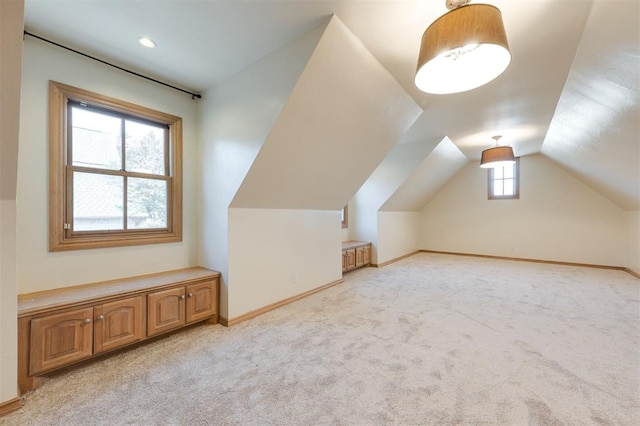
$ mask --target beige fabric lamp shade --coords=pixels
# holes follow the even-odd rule
[[[501,74],[509,65],[511,57],[500,10],[489,4],[472,4],[453,9],[436,20],[426,30],[422,38],[415,79],[416,86],[421,90],[428,93],[441,94],[464,92],[486,84]]]
[[[493,168],[500,167],[511,164],[515,163],[515,159],[512,147],[508,146],[498,146],[491,148],[487,149],[482,152],[480,166],[482,168]]]

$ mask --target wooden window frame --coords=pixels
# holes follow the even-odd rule
[[[493,177],[494,169],[492,168],[487,169],[487,180],[488,200],[508,200],[519,199],[520,191],[519,193],[520,179],[519,175],[520,169],[519,162],[520,158],[516,156],[515,161],[516,159],[514,174],[514,183],[515,191],[513,195],[499,196],[495,196],[493,193],[493,183],[494,179]]]
[[[49,85],[49,251],[61,251],[177,242],[182,241],[182,118],[127,102],[56,82],[50,80]],[[103,109],[125,114],[145,120],[168,126],[169,138],[169,163],[167,225],[167,229],[101,231],[76,233],[71,229],[65,229],[65,224],[72,224],[68,195],[70,190],[67,177],[68,166],[67,161],[67,105],[69,100],[91,104]]]
[[[347,205],[342,209],[344,213],[343,215],[344,219],[340,222],[342,223],[342,228],[348,228],[348,205]]]

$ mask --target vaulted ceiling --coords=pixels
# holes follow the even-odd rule
[[[472,91],[451,95],[429,95],[416,90],[413,79],[421,35],[428,25],[447,11],[443,0],[290,0],[284,1],[190,0],[127,1],[101,0],[25,0],[25,26],[28,31],[150,76],[190,90],[203,91],[213,87],[299,35],[337,15],[422,109],[423,113],[401,139],[401,143],[432,143],[448,137],[469,160],[477,161],[482,150],[492,145],[491,135],[503,134],[502,142],[512,145],[517,156],[540,152],[626,210],[640,210],[640,3],[636,0],[497,0],[489,2],[501,9],[512,54],[512,62],[504,74],[489,84]],[[148,36],[158,44],[154,50],[138,45],[139,36]]]

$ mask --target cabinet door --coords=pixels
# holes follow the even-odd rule
[[[369,265],[371,262],[371,245],[368,245],[364,247],[364,265]]]
[[[148,294],[148,330],[147,335],[151,336],[183,326],[185,323],[185,287],[179,287],[177,288],[169,289]]]
[[[355,267],[360,267],[364,265],[364,247],[357,247],[356,250],[356,256]]]
[[[186,322],[189,323],[205,319],[214,316],[217,312],[217,293],[214,288],[214,283],[210,281],[206,282],[188,285],[186,287]]]
[[[350,270],[355,268],[356,258],[355,249],[350,249],[346,251],[347,260],[347,269],[345,270]]]
[[[344,273],[347,269],[347,255],[346,250],[343,250],[342,253],[342,270]]]
[[[95,354],[117,348],[140,340],[144,337],[143,320],[143,295],[133,297],[103,304],[94,307],[94,350]]]
[[[51,315],[31,320],[30,341],[30,363],[29,374],[33,375],[60,367],[92,356],[93,325],[92,327],[93,309],[90,307],[62,313]]]

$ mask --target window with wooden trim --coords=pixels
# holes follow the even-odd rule
[[[54,82],[49,83],[49,249],[53,251],[173,242],[182,241],[182,123],[181,118],[91,92]]]
[[[519,199],[519,158],[516,158],[515,163],[509,165],[488,169],[488,200],[505,199]]]
[[[348,205],[341,210],[341,218],[342,228],[348,228]]]

